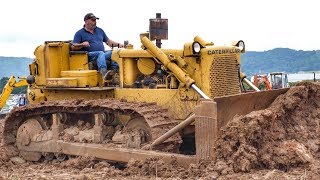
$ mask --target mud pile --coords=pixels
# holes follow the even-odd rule
[[[301,83],[287,91],[288,92],[280,96],[266,109],[249,113],[245,116],[235,117],[223,130],[222,136],[217,140],[216,153],[217,160],[215,164],[217,170],[222,174],[237,172],[248,172],[259,169],[276,169],[286,171],[294,167],[300,167],[319,160],[320,154],[320,123],[320,84],[308,83]]]

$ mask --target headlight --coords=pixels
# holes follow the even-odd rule
[[[244,52],[245,48],[245,45],[243,41],[241,40],[239,41],[237,41],[239,42],[235,45],[238,46],[241,52]]]
[[[34,83],[35,83],[35,77],[32,75],[28,75],[30,76],[27,76],[26,80],[29,85],[30,83],[30,85]]]
[[[192,44],[193,52],[198,54],[200,52],[201,48],[200,44],[197,42],[195,42]]]

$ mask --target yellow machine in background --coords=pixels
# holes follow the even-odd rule
[[[4,134],[4,142],[8,144],[13,143],[18,147],[21,156],[28,160],[36,161],[43,157],[50,159],[55,157],[59,160],[64,160],[66,154],[79,155],[87,155],[109,160],[126,162],[131,158],[143,159],[154,156],[160,156],[167,160],[171,158],[172,154],[140,150],[144,149],[156,149],[170,151],[166,148],[178,146],[178,150],[170,150],[179,159],[186,163],[194,160],[194,156],[184,156],[180,154],[188,154],[197,155],[197,158],[212,158],[214,140],[218,137],[220,128],[226,124],[235,114],[244,114],[256,109],[264,107],[282,92],[265,92],[270,94],[262,106],[258,93],[241,96],[243,80],[254,87],[241,71],[241,53],[245,52],[244,42],[240,40],[223,46],[218,46],[197,36],[190,42],[185,43],[183,49],[161,49],[161,39],[167,39],[168,21],[157,14],[157,19],[150,19],[150,26],[149,33],[142,33],[140,37],[142,45],[142,49],[135,49],[132,45],[128,44],[125,49],[113,49],[111,58],[120,65],[118,72],[113,78],[116,83],[110,82],[104,84],[97,70],[91,68],[86,52],[76,51],[70,51],[70,41],[49,41],[36,48],[34,61],[30,66],[30,75],[27,79],[29,85],[27,94],[30,105],[22,109],[16,109],[6,119]],[[113,143],[118,144],[121,148],[114,148]],[[84,123],[87,128],[80,128]],[[151,41],[156,39],[156,45]],[[135,152],[129,149],[136,148]]]
[[[3,90],[2,89],[2,94],[0,96],[0,109],[2,109],[14,88],[23,86],[27,86],[28,84],[26,80],[26,78],[18,78],[21,79],[17,82],[14,76],[11,76],[5,86]]]

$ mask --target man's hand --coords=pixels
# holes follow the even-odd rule
[[[119,45],[118,43],[119,48],[124,48],[124,45],[119,43]]]
[[[71,49],[74,50],[79,50],[84,47],[89,47],[90,46],[89,42],[85,41],[86,42],[78,43],[71,43]]]
[[[89,47],[90,46],[89,42],[85,41],[86,42],[83,42],[80,44],[84,47]]]
[[[120,43],[117,43],[117,42],[110,39],[105,43],[111,48],[117,47],[120,48],[124,48],[124,45]]]

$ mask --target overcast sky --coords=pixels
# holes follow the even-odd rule
[[[139,33],[147,31],[149,27],[149,18],[155,18],[156,13],[161,13],[163,18],[167,18],[169,23],[169,40],[163,41],[163,48],[182,48],[185,42],[191,42],[197,34],[207,41],[211,41],[218,45],[227,44],[234,40],[244,40],[248,51],[264,51],[279,47],[286,47],[298,50],[320,50],[320,13],[319,6],[316,0],[293,0],[289,1],[273,0],[188,0],[181,1],[175,0],[116,0],[112,1],[92,0],[7,0],[1,2],[0,11],[1,22],[0,31],[0,56],[34,57],[34,49],[45,41],[54,40],[72,40],[75,32],[83,26],[83,18],[86,13],[91,12],[101,19],[96,22],[98,26],[104,29],[109,38],[119,42],[127,40],[133,44],[135,48],[140,48]]]

